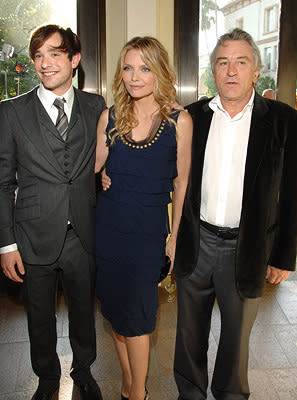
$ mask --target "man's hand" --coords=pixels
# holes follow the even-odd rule
[[[176,102],[172,102],[171,104],[171,108],[174,110],[179,110],[188,112],[188,110],[184,109],[184,107],[179,104],[179,103],[175,101]]]
[[[274,267],[270,265],[268,265],[267,269],[266,278],[269,283],[274,284],[278,284],[283,281],[287,279],[290,273],[290,271],[285,270]]]
[[[20,274],[23,275],[25,274],[25,270],[23,264],[20,254],[18,250],[10,252],[1,255],[1,265],[4,273],[6,277],[16,282],[18,282],[22,283],[23,279],[17,274],[16,269],[17,269]]]
[[[105,191],[109,189],[111,185],[111,181],[110,177],[106,174],[106,170],[105,167],[101,173],[101,181],[103,190]]]

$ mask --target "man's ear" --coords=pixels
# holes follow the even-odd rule
[[[71,63],[72,61],[72,67],[73,69],[77,68],[78,65],[80,61],[81,57],[81,53],[77,53],[73,55],[72,58]]]
[[[254,76],[253,83],[255,84],[257,81],[259,77],[260,73],[260,71],[259,70],[255,70],[254,72]]]

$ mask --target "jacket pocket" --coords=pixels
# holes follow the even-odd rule
[[[20,208],[16,208],[15,213],[15,220],[16,222],[20,222],[28,220],[35,219],[40,217],[40,206],[38,205],[31,207]]]
[[[38,181],[34,179],[32,180],[28,180],[25,185],[20,185],[17,195],[15,213],[15,218],[16,222],[32,219],[39,218],[40,216],[40,198],[38,190]]]

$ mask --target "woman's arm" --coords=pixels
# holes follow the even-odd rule
[[[191,162],[191,150],[193,127],[192,118],[187,112],[181,111],[177,123],[177,132],[176,136],[177,142],[177,169],[178,175],[174,180],[174,189],[172,207],[172,231],[166,246],[166,253],[171,259],[170,273],[173,268],[175,254],[176,240],[183,207],[184,199],[187,186]]]
[[[100,171],[104,165],[108,155],[108,148],[106,144],[106,129],[108,122],[108,116],[109,110],[105,109],[102,113],[99,120],[97,127],[97,139],[96,152],[95,169],[95,173],[101,172]]]

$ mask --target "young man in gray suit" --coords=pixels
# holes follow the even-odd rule
[[[70,30],[54,25],[48,25],[35,30],[30,42],[30,54],[41,84],[27,94],[2,102],[0,106],[0,238],[1,264],[5,275],[11,280],[22,283],[28,318],[32,366],[39,379],[39,384],[32,400],[50,400],[58,390],[61,371],[56,349],[57,340],[55,311],[57,281],[60,276],[69,311],[69,336],[73,352],[71,376],[78,387],[84,400],[102,400],[100,389],[91,374],[90,367],[96,356],[96,344],[93,309],[95,267],[94,262],[95,183],[94,166],[97,121],[105,107],[104,99],[100,96],[79,91],[72,86],[72,78],[79,64],[81,47],[78,37]]]
[[[174,373],[179,392],[179,400],[206,400],[208,381],[207,354],[212,309],[216,297],[221,315],[221,333],[211,387],[214,398],[224,400],[243,400],[250,396],[247,376],[249,343],[249,337],[257,312],[259,300],[263,289],[265,278],[272,284],[277,284],[286,279],[290,271],[295,269],[297,237],[297,161],[297,112],[287,105],[277,101],[266,99],[256,93],[254,89],[261,66],[259,50],[249,34],[238,28],[220,38],[211,56],[211,66],[219,94],[212,99],[199,101],[187,107],[194,121],[192,168],[177,240],[175,263],[175,271],[178,275],[178,318]]]

